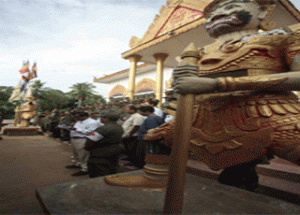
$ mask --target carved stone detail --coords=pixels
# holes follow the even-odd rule
[[[159,36],[161,36],[169,32],[185,25],[188,23],[193,22],[198,19],[203,17],[203,12],[202,14],[203,9],[207,3],[205,1],[201,2],[190,0],[167,0],[167,6],[162,6],[159,12],[159,15],[156,15],[152,23],[142,38],[140,38],[133,36],[130,41],[129,45],[132,49],[136,47]]]

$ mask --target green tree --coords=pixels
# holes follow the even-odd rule
[[[88,96],[82,104],[84,105],[86,104],[92,106],[96,103],[99,104],[105,104],[106,102],[102,95],[99,95],[96,94]]]
[[[37,109],[41,111],[45,111],[48,110],[50,111],[56,109],[60,110],[64,110],[70,108],[72,108],[72,104],[70,104],[70,100],[72,99],[69,95],[59,90],[48,88],[44,88],[40,93],[39,98],[37,103],[38,103]],[[76,101],[73,101],[73,105],[75,102]]]
[[[14,87],[12,87],[0,86],[0,112],[2,112],[3,118],[7,119],[11,119],[15,117],[14,116],[15,112],[14,112],[16,104],[13,103],[15,102],[10,102],[8,101],[14,89]]]
[[[41,92],[43,91],[43,87],[45,83],[43,83],[39,80],[36,80],[32,86],[32,91],[33,95],[37,98],[39,97]]]
[[[93,98],[96,93],[94,89],[97,87],[93,85],[93,84],[85,82],[86,83],[79,83],[75,84],[69,88],[71,88],[71,90],[69,93],[72,97],[77,99],[78,101],[78,107],[80,107],[86,99],[88,99]]]

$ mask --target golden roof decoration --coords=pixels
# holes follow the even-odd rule
[[[120,94],[124,97],[127,96],[128,92],[126,88],[122,85],[119,84],[117,85],[112,89],[111,90],[109,93],[109,97],[111,97],[115,95]]]
[[[135,93],[137,93],[143,90],[153,90],[155,94],[156,90],[156,81],[153,80],[149,78],[144,78],[142,79],[136,83],[135,88]]]
[[[130,48],[136,47],[146,42],[154,39],[158,37],[169,33],[178,28],[203,17],[203,13],[204,7],[212,0],[168,0],[166,6],[162,6],[160,10],[159,15],[156,15],[152,23],[149,27],[147,31],[144,35],[142,39],[135,36],[132,37],[129,43]]]

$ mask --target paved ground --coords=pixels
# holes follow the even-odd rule
[[[16,137],[3,136],[3,140],[0,141],[0,214],[39,214],[44,213],[43,209],[37,199],[35,192],[38,187],[42,187],[60,183],[76,181],[85,179],[89,176],[73,177],[70,175],[78,170],[70,170],[63,168],[70,163],[71,150],[70,147],[57,141],[44,136]]]
[[[51,185],[88,179],[88,176],[74,177],[70,175],[78,170],[65,169],[66,165],[70,164],[71,149],[70,146],[63,144],[55,140],[45,136],[37,136],[19,137],[3,136],[3,140],[0,141],[0,163],[2,164],[0,167],[0,214],[42,214],[44,211],[37,199],[36,194],[36,189],[40,187],[45,187]],[[277,160],[273,165],[281,166],[286,170],[299,173],[299,167],[282,160]],[[278,181],[274,186],[284,190],[280,185],[282,181]],[[291,189],[299,189],[299,183],[296,187],[294,182]],[[286,188],[288,184],[284,181],[284,188]],[[131,170],[135,170],[127,167],[126,171]],[[197,168],[199,169],[199,164],[197,164]]]

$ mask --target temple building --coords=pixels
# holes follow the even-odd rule
[[[204,28],[205,19],[203,15],[203,11],[205,7],[211,0],[167,0],[166,6],[163,6],[142,38],[132,37],[129,43],[131,49],[121,54],[123,58],[129,60],[130,64],[130,68],[98,79],[94,77],[94,82],[111,84],[109,96],[118,96],[129,97],[131,100],[140,93],[155,92],[156,98],[162,101],[163,93],[171,87],[171,72],[172,68],[178,65],[178,57],[187,46],[192,42],[198,47],[202,47],[213,42],[213,39],[209,37]],[[289,0],[277,0],[275,9],[269,18],[273,28],[280,28],[298,24],[300,20],[300,13]],[[142,61],[145,64],[137,64]]]
[[[156,95],[156,67],[154,64],[144,63],[143,64],[137,65],[136,72],[135,84],[134,89],[134,97],[137,98],[144,96]],[[99,83],[107,84],[109,93],[104,97],[108,98],[112,98],[116,99],[129,97],[128,94],[128,85],[129,75],[130,69],[126,69],[101,78],[94,78],[94,82]],[[163,80],[166,82],[163,85],[163,91],[165,92],[172,91],[171,83],[172,81],[171,75],[172,75],[172,68],[164,68],[163,76]]]

